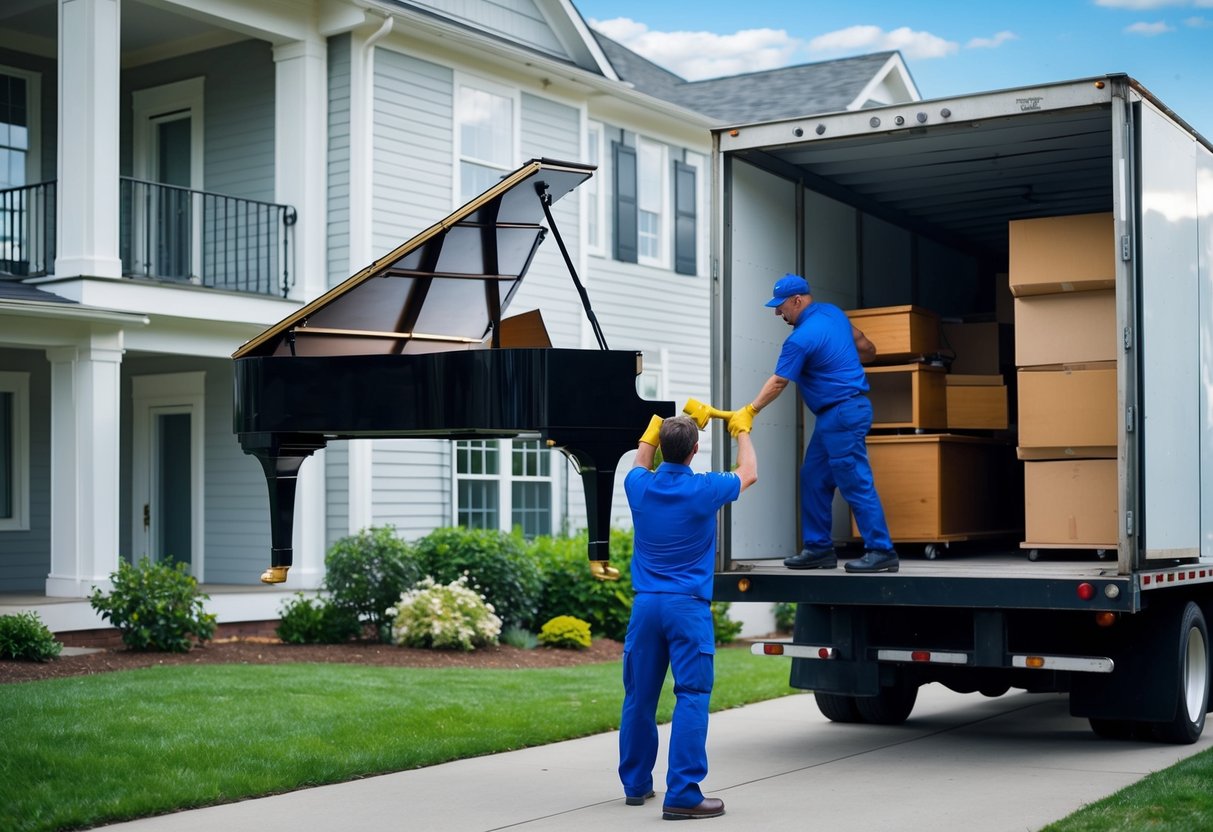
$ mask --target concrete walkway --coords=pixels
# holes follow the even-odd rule
[[[890,830],[1013,832],[1035,830],[1154,772],[1213,745],[1212,730],[1195,746],[1172,746],[1101,740],[1081,720],[1069,716],[1064,696],[1012,693],[995,699],[957,694],[935,685],[923,688],[911,720],[899,727],[833,724],[820,715],[810,694],[792,696],[712,715],[709,740],[710,773],[704,791],[725,800],[727,815],[704,822],[704,830],[827,830],[831,832]],[[662,828],[661,792],[644,807],[626,807],[616,775],[617,733],[608,733],[583,739],[106,827],[127,832],[292,832],[323,830],[482,832],[502,829],[553,832]],[[662,728],[662,755],[669,731]],[[665,781],[660,760],[657,783]]]

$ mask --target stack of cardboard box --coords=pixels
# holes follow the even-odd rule
[[[1015,220],[1010,223],[1010,289],[1014,297],[1015,346],[1018,386],[1018,456],[1024,463],[1025,548],[1114,548],[1117,544],[1117,355],[1115,289],[1115,226],[1111,213]]]

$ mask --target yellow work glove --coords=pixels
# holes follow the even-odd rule
[[[732,416],[732,411],[722,411],[710,405],[691,398],[687,402],[683,409],[684,413],[694,421],[700,430],[704,430],[711,418],[719,418],[727,421]]]
[[[639,441],[643,443],[649,444],[655,447],[659,447],[659,434],[661,426],[664,420],[661,416],[653,415],[649,423]]]
[[[591,576],[600,581],[616,581],[620,579],[620,574],[619,570],[609,565],[609,561],[597,560],[589,561]]]
[[[734,439],[741,433],[747,433],[751,431],[754,419],[758,411],[754,408],[752,404],[747,404],[742,408],[732,412],[732,414],[728,420],[727,425],[730,434]]]

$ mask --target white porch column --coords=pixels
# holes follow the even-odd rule
[[[59,0],[57,240],[55,274],[59,276],[83,275],[121,278],[121,264],[118,252],[119,230],[119,118],[120,0]]]
[[[119,505],[120,369],[123,333],[119,330],[103,335],[95,334],[82,346],[49,349],[46,353],[51,366],[51,568],[45,587],[47,596],[85,597],[94,586],[109,589],[109,575],[117,569],[119,558]]]
[[[303,463],[299,471],[296,495],[293,529],[293,563],[289,572],[286,586],[293,589],[318,589],[325,574],[326,536],[326,450],[321,448]]]

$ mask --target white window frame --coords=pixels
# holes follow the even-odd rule
[[[0,372],[0,392],[11,394],[12,408],[12,434],[13,462],[9,486],[12,497],[12,515],[0,518],[0,531],[29,531],[30,491],[29,374],[18,372]]]
[[[476,441],[493,442],[497,443],[498,465],[498,474],[460,474],[458,461],[459,441],[450,443],[451,451],[451,496],[453,511],[452,523],[459,526],[460,507],[459,498],[459,484],[463,481],[496,482],[498,494],[498,512],[497,529],[507,534],[513,531],[513,510],[512,487],[515,482],[546,482],[551,490],[551,528],[547,534],[557,534],[562,527],[563,518],[559,499],[559,472],[562,466],[556,464],[556,460],[549,458],[549,470],[546,476],[514,476],[513,470],[514,439],[480,440],[470,437],[466,441]],[[533,438],[519,437],[517,441],[533,441]],[[550,455],[556,452],[546,450]]]
[[[28,131],[28,148],[26,156],[26,185],[42,182],[41,157],[41,74],[5,65],[0,65],[0,73],[23,79],[26,83]]]
[[[592,208],[597,218],[597,229],[590,227],[589,221],[591,210],[586,210],[585,215],[587,219],[586,231],[587,253],[593,256],[608,257],[607,244],[608,239],[606,189],[606,144],[605,127],[601,122],[589,121],[587,128],[586,159],[589,163],[597,165],[597,169],[583,187],[588,209]],[[596,154],[591,140],[596,140]]]
[[[452,208],[458,208],[475,195],[463,196],[463,188],[461,164],[463,161],[501,171],[502,175],[508,174],[519,166],[518,154],[521,143],[521,94],[519,90],[464,72],[456,72],[454,78],[453,123],[452,150],[453,154],[452,197]],[[459,106],[461,91],[464,87],[511,100],[510,146],[506,155],[507,162],[501,163],[472,156],[464,156],[462,145],[462,124],[459,118]]]
[[[639,135],[636,137],[637,171],[637,221],[638,225],[637,252],[638,263],[664,269],[672,268],[672,246],[670,213],[671,185],[671,165],[668,145]],[[658,246],[657,256],[645,255],[642,251],[640,224],[641,215],[645,212],[643,208],[646,178],[644,174],[645,166],[645,154],[655,151],[658,155],[657,165],[660,171],[657,181],[660,192],[657,197],[660,208],[656,238]]]

